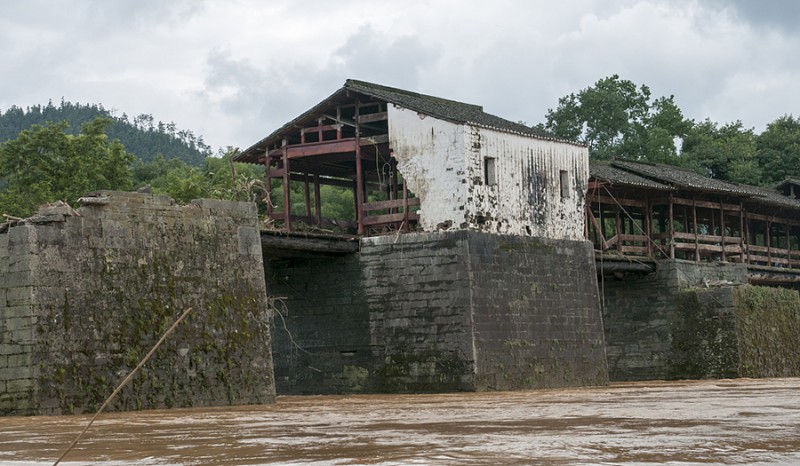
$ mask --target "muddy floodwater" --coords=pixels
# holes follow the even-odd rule
[[[800,379],[734,380],[673,382],[617,383],[608,387],[517,392],[471,393],[424,395],[391,395],[280,397],[275,405],[212,409],[190,409],[103,414],[61,464],[226,465],[286,464],[291,465],[513,464],[734,465],[800,465]],[[0,418],[0,465],[51,465],[87,423],[89,416]]]

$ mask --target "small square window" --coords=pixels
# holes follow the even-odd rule
[[[496,158],[486,157],[484,160],[484,181],[485,185],[489,186],[493,186],[497,184],[496,173]]]
[[[560,170],[560,193],[562,199],[566,199],[570,197],[570,181],[569,172],[564,170]]]

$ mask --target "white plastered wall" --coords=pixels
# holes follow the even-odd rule
[[[588,183],[588,149],[583,146],[531,137],[467,125],[471,141],[467,155],[467,173],[470,181],[467,218],[471,228],[498,233],[575,240],[584,238],[584,219],[583,214],[585,194]],[[488,187],[484,182],[484,165],[486,157],[495,159],[496,184]],[[562,195],[562,171],[565,172],[565,195]]]
[[[472,125],[452,123],[389,104],[388,112],[390,145],[398,162],[398,168],[407,181],[409,189],[420,199],[420,226],[426,231],[448,228],[470,229],[505,234],[579,240],[583,238],[583,207],[588,178],[588,149],[577,145],[540,139]],[[485,184],[484,167],[485,158],[494,158],[497,184],[489,186]],[[566,173],[566,196],[562,196],[562,171]]]
[[[440,228],[466,228],[465,217],[467,198],[467,181],[465,153],[465,138],[463,126],[389,104],[388,109],[389,133],[389,144],[398,163],[398,168],[408,184],[408,189],[420,199],[420,224],[425,231],[434,231]]]

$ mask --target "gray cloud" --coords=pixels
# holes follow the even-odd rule
[[[795,0],[764,0],[760,1],[752,0],[713,0],[719,8],[728,8],[732,9],[737,18],[758,28],[778,28],[784,33],[796,35],[800,30],[798,26],[800,22],[800,3]]]
[[[416,38],[408,36],[394,38],[383,35],[368,27],[362,27],[348,38],[345,45],[332,52],[329,60],[322,64],[304,63],[284,66],[270,61],[259,67],[250,60],[233,59],[228,52],[214,51],[208,55],[204,89],[198,96],[224,113],[226,117],[238,121],[235,136],[238,146],[251,144],[320,101],[340,87],[349,78],[366,80],[413,89],[417,87],[417,78],[436,62],[438,54],[435,48],[426,48]]]
[[[579,0],[553,3],[542,0],[498,0],[467,5],[454,1],[407,0],[402,6],[367,0],[346,0],[329,9],[321,0],[307,1],[300,16],[295,2],[246,0],[211,1],[79,0],[70,3],[30,0],[4,3],[0,21],[0,57],[5,69],[0,75],[0,109],[44,103],[49,99],[99,103],[129,114],[148,113],[203,135],[211,145],[249,145],[340,88],[346,78],[356,78],[482,105],[488,112],[533,124],[541,121],[560,96],[579,90],[612,73],[651,87],[654,96],[673,94],[687,116],[699,120],[709,117],[722,123],[739,119],[758,130],[784,113],[798,113],[800,98],[793,85],[800,79],[798,20],[800,4],[793,1],[651,0]]]

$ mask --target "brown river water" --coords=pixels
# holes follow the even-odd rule
[[[617,383],[608,387],[517,392],[468,393],[424,395],[375,395],[298,397],[281,395],[275,405],[151,411],[102,414],[61,464],[140,465],[249,465],[272,464],[301,465],[551,464],[556,465],[709,465],[800,465],[800,379],[779,379]],[[60,417],[0,417],[0,465],[52,465],[87,423],[90,416],[64,416]]]

